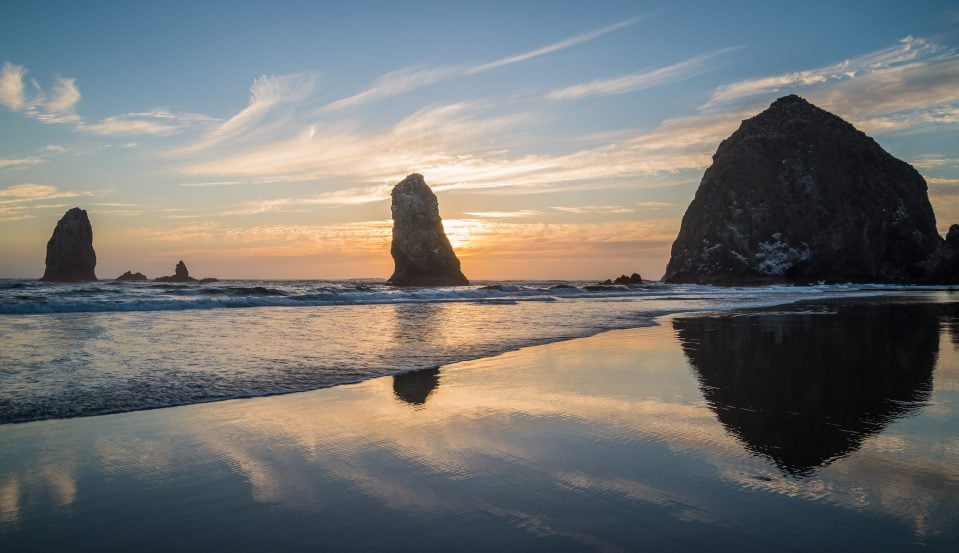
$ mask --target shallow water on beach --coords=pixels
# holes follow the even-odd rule
[[[93,550],[132,551],[366,551],[580,551],[954,551],[959,541],[959,308],[948,292],[834,302],[817,302],[764,310],[665,318],[657,325],[523,349],[497,356],[311,392],[94,417],[0,425],[0,541],[8,551]]]
[[[484,283],[462,288],[398,289],[370,281],[229,281],[211,284],[112,283],[54,284],[23,280],[0,282],[0,423],[90,415],[309,390],[498,354],[520,347],[595,334],[603,330],[644,326],[663,314],[786,304],[805,299],[898,293],[902,290],[871,286],[825,286],[742,288],[648,284],[641,286],[598,286],[588,283],[534,282]]]

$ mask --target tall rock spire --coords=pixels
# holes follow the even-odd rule
[[[408,176],[391,190],[393,224],[391,254],[395,263],[395,271],[387,283],[396,286],[453,286],[468,285],[469,281],[460,270],[460,264],[444,231],[442,220],[439,215],[437,197],[426,184],[422,175],[414,173]]]
[[[68,282],[97,280],[94,270],[96,265],[96,254],[93,247],[93,238],[92,227],[85,210],[75,207],[66,212],[58,222],[47,244],[44,275],[41,280]]]

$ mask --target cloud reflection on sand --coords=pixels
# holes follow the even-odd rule
[[[413,404],[396,392],[394,378],[384,378],[316,392],[121,415],[129,423],[104,425],[84,473],[131,473],[159,486],[175,481],[184,470],[207,470],[245,489],[251,501],[276,509],[325,514],[358,496],[369,498],[386,510],[426,521],[442,516],[488,517],[533,536],[547,535],[615,548],[593,533],[580,531],[558,512],[534,511],[524,504],[523,490],[533,490],[547,498],[542,505],[561,505],[615,496],[618,505],[683,522],[735,527],[738,522],[728,505],[731,495],[744,491],[893,518],[909,525],[918,536],[932,536],[950,528],[958,511],[959,469],[944,460],[951,450],[894,422],[844,457],[806,477],[784,474],[762,457],[752,454],[722,426],[699,392],[698,384],[668,326],[613,332],[587,339],[543,346],[444,368]],[[56,498],[83,498],[83,481],[71,488],[44,472],[23,467],[0,475],[0,508],[5,526],[17,521],[24,500],[41,487],[57,490]],[[62,441],[76,459],[83,459],[85,443],[51,433],[44,440]],[[64,433],[73,425],[97,424],[92,419],[63,422]],[[955,370],[936,375],[955,380]]]

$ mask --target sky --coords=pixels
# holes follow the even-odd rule
[[[165,276],[183,258],[193,275],[226,278],[387,278],[391,273],[389,191],[409,173],[422,173],[437,195],[444,225],[469,279],[603,279],[636,272],[651,280],[662,276],[682,217],[719,142],[781,95],[795,93],[849,121],[925,175],[941,232],[959,220],[959,7],[952,1],[892,2],[594,2],[577,2],[67,2],[8,2],[0,19],[0,278],[35,278],[43,274],[45,246],[58,219],[73,205],[86,209],[92,220],[99,278],[112,278],[127,270]]]

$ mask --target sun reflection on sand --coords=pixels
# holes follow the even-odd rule
[[[16,521],[19,515],[20,507],[20,484],[18,478],[14,475],[8,475],[0,486],[0,523],[5,525],[10,524]]]

